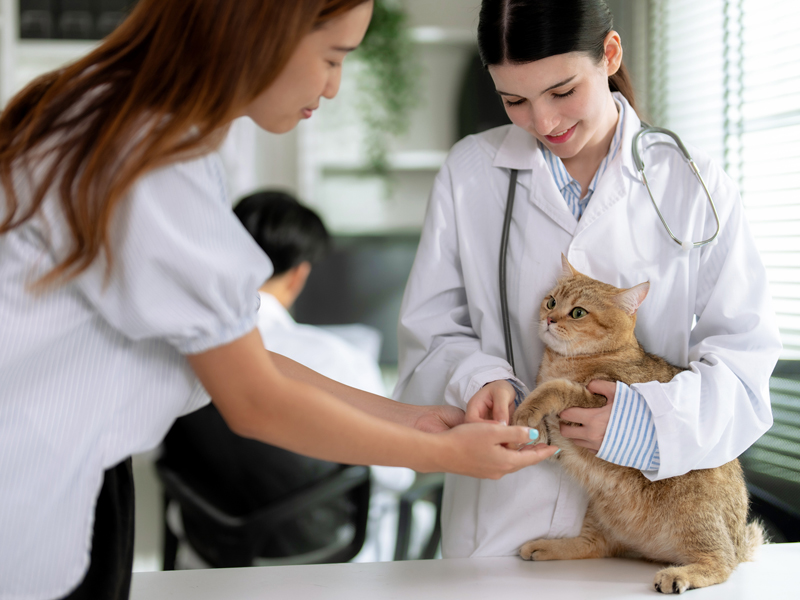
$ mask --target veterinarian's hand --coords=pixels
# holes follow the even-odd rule
[[[469,400],[466,411],[466,423],[483,422],[495,422],[508,424],[515,407],[516,392],[514,388],[508,381],[498,380],[485,385]]]
[[[436,405],[438,406],[420,407],[423,411],[419,418],[415,422],[414,427],[419,430],[430,433],[439,433],[450,429],[463,423],[465,419],[465,414],[463,410],[449,405]]]
[[[575,424],[560,423],[560,434],[571,440],[574,444],[588,449],[596,453],[601,447],[610,417],[616,390],[616,383],[602,380],[593,380],[587,387],[591,393],[606,396],[607,404],[600,408],[583,408],[573,407],[563,411],[558,415],[562,420]]]

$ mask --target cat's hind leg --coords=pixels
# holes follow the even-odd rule
[[[580,535],[572,538],[548,539],[540,539],[532,540],[522,545],[519,552],[520,556],[524,559],[537,561],[600,558],[618,555],[622,549],[617,543],[608,540],[591,515],[591,507],[587,512]]]
[[[666,594],[679,594],[691,589],[705,587],[726,581],[734,569],[727,561],[719,560],[715,557],[699,562],[680,566],[670,566],[656,573],[654,581],[654,587],[656,591]]]
[[[732,505],[729,511],[717,510],[708,499],[695,509],[694,515],[684,511],[684,517],[678,522],[673,521],[671,545],[674,558],[669,559],[674,565],[657,572],[654,581],[654,588],[661,593],[682,593],[687,590],[705,587],[726,581],[741,559],[741,551],[737,553],[737,548],[751,535],[757,534],[758,530],[747,529],[744,525],[746,518],[746,495],[740,501]],[[742,495],[744,486],[741,481]],[[695,486],[697,492],[701,486]],[[755,542],[760,541],[756,535]]]

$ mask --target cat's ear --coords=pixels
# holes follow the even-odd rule
[[[613,297],[614,302],[629,315],[634,315],[646,297],[650,286],[649,282],[644,282],[622,292]]]
[[[570,278],[580,274],[578,271],[574,269],[565,256],[562,252],[561,256],[562,272],[559,279],[564,278]]]

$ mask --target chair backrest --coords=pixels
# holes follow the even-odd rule
[[[770,380],[770,395],[774,424],[757,442],[740,457],[750,493],[756,505],[776,509],[781,522],[779,526],[788,540],[800,541],[800,360],[780,360]],[[771,514],[766,517],[777,518]]]
[[[412,486],[400,496],[398,510],[398,524],[394,560],[398,561],[402,560],[419,559],[425,560],[435,558],[441,541],[441,522],[443,491],[445,478],[444,473],[430,473],[426,474],[417,474],[416,480]],[[434,525],[429,537],[425,540],[418,556],[410,556],[410,549],[411,533],[414,526],[414,504],[421,500],[427,500],[432,503],[436,510]]]
[[[281,524],[308,511],[325,502],[348,494],[356,507],[354,536],[348,544],[331,546],[328,552],[315,552],[313,563],[347,562],[359,552],[365,540],[370,494],[370,479],[368,466],[347,466],[283,499],[243,516],[229,514],[216,506],[201,494],[196,486],[161,460],[156,463],[158,476],[164,486],[165,498],[165,533],[164,570],[174,568],[176,544],[166,520],[166,508],[170,500],[178,503],[184,523],[191,522],[203,528],[202,539],[192,537],[190,527],[186,528],[187,537],[193,549],[213,567],[227,567],[251,565],[256,558],[262,542]]]

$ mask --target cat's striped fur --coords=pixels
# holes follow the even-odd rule
[[[532,540],[522,546],[520,556],[532,560],[546,560],[636,556],[672,565],[658,572],[653,583],[657,591],[671,594],[724,582],[740,562],[750,560],[755,549],[765,541],[762,527],[757,523],[747,524],[748,496],[738,459],[717,468],[693,471],[677,477],[651,482],[637,469],[619,466],[596,457],[593,452],[575,445],[560,434],[558,413],[569,407],[603,407],[606,398],[593,395],[584,387],[593,379],[627,382],[668,381],[683,370],[644,350],[635,338],[636,311],[650,288],[647,282],[626,291],[581,275],[563,258],[564,275],[543,301],[540,311],[540,336],[547,346],[537,379],[537,387],[514,413],[514,423],[538,428],[542,439],[563,449],[554,459],[587,490],[591,500],[579,538]],[[588,312],[576,319],[571,314],[577,306]]]

